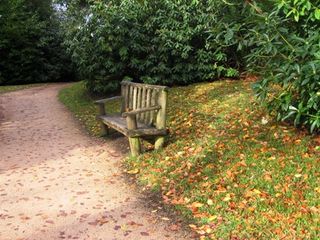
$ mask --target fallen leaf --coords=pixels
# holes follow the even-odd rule
[[[200,208],[204,205],[203,204],[198,202],[194,202],[193,204],[192,202],[192,207],[195,208]]]
[[[141,232],[139,233],[143,236],[149,236],[149,233],[145,232]]]
[[[210,216],[208,219],[209,221],[213,221],[213,220],[217,219],[217,216],[213,215],[214,216]]]
[[[213,205],[213,203],[212,199],[208,199],[207,202],[207,203],[209,206]]]
[[[129,174],[135,174],[139,173],[139,169],[133,169],[126,172]]]
[[[224,197],[223,201],[226,202],[231,200],[230,194],[227,194],[225,198]]]

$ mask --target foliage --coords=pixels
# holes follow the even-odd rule
[[[215,239],[316,239],[319,231],[319,203],[320,195],[319,168],[320,140],[317,136],[312,137],[289,126],[280,125],[272,120],[258,105],[252,93],[250,81],[224,81],[193,85],[186,87],[171,88],[169,92],[168,111],[168,125],[170,132],[167,145],[163,150],[146,152],[137,159],[127,159],[128,173],[136,173],[141,182],[151,188],[161,191],[165,203],[175,205],[186,217],[192,217],[194,223],[189,226],[204,237]],[[93,102],[83,93],[84,87],[82,83],[78,83],[60,94],[72,104],[78,118],[87,123],[91,132],[96,133],[99,128],[99,123],[91,119],[96,114]]]
[[[210,80],[225,76],[233,77],[238,75],[238,71],[245,69],[254,72],[262,78],[254,87],[257,95],[273,114],[280,120],[293,122],[297,126],[308,126],[312,132],[320,129],[320,78],[319,73],[320,65],[319,50],[320,0],[305,0],[233,1],[219,1],[215,0],[199,1],[146,0],[142,1],[126,0],[94,1],[80,1],[76,0],[69,3],[69,18],[68,33],[66,42],[79,70],[91,91],[100,92],[113,91],[117,89],[120,81],[125,78],[152,84],[181,85]]]
[[[0,4],[0,53],[1,57],[0,62],[0,84],[21,84],[35,82],[59,81],[63,80],[70,79],[72,75],[72,67],[69,59],[62,44],[63,38],[62,33],[59,29],[59,23],[54,11],[50,0],[34,0],[30,1],[22,0],[2,0]]]
[[[98,1],[92,2],[89,8],[79,8],[77,4],[69,6],[69,14],[70,24],[68,29],[67,44],[83,78],[88,80],[87,84],[90,90],[97,92],[111,91],[117,88],[120,81],[125,78],[152,84],[177,85],[210,80],[225,76],[230,77],[236,77],[238,73],[237,69],[239,65],[238,57],[235,53],[233,38],[237,30],[237,25],[229,29],[226,23],[221,24],[221,19],[227,11],[222,11],[227,5],[218,1],[176,1],[166,0],[162,1],[150,0],[146,1],[118,0],[109,1]],[[229,15],[232,19],[239,18],[238,14],[233,14],[237,11],[234,7]]]
[[[305,125],[310,127],[311,132],[320,128],[320,37],[319,31],[320,27],[320,1],[308,1],[310,0],[298,1],[291,0],[289,1],[276,1],[271,7],[267,8],[261,3],[252,6],[253,12],[250,18],[251,24],[247,24],[248,32],[244,39],[251,39],[250,46],[251,50],[247,58],[249,68],[256,70],[261,76],[261,81],[255,85],[255,89],[258,96],[267,105],[268,109],[276,115],[278,120],[291,121],[297,126]]]

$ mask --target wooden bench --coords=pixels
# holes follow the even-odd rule
[[[128,137],[132,156],[136,156],[139,155],[141,151],[141,139],[143,139],[154,142],[155,148],[156,149],[163,147],[165,135],[167,135],[166,122],[166,115],[167,93],[168,87],[164,86],[151,85],[122,81],[121,84],[121,96],[114,97],[106,99],[99,100],[95,102],[97,104],[99,113],[98,118],[101,122],[102,134],[104,135],[109,134],[109,128],[113,128]],[[119,113],[115,114],[108,114],[105,108],[105,103],[116,99],[121,99],[121,108]]]

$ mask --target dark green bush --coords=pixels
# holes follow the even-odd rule
[[[308,1],[310,0],[298,1],[274,1],[266,7],[266,3],[260,3],[255,5],[251,5],[252,10],[252,14],[247,26],[248,32],[244,39],[250,39],[250,52],[247,57],[248,67],[257,71],[261,76],[261,80],[254,87],[259,98],[266,104],[270,111],[275,114],[278,120],[291,121],[297,126],[307,125],[313,131],[320,128],[320,36],[319,32],[320,26],[320,1]]]
[[[123,78],[128,78],[152,84],[162,84],[169,85],[184,84],[215,79],[221,77],[238,77],[238,59],[234,48],[233,37],[239,29],[227,29],[226,25],[221,24],[221,17],[224,13],[217,8],[222,4],[217,1],[173,1],[169,0],[159,1],[155,0],[143,1],[122,0],[124,1],[111,0],[107,2],[100,1],[90,5],[89,9],[83,9],[82,16],[74,21],[70,29],[67,43],[74,59],[83,77],[88,80],[87,84],[91,90],[99,92],[114,90]],[[225,35],[219,30],[228,31]]]
[[[37,82],[43,82],[69,80],[72,78],[73,72],[70,59],[66,54],[66,50],[63,46],[63,37],[62,33],[59,29],[59,22],[53,10],[51,1],[47,0],[40,0],[42,1],[32,0],[28,1],[24,0],[1,0],[0,7],[0,84],[21,84]]]
[[[274,115],[280,120],[293,122],[297,126],[308,126],[312,132],[320,128],[320,42],[319,30],[320,26],[320,0],[288,0],[246,1],[240,0],[228,1],[208,0],[204,1],[142,0],[110,0],[108,1],[88,1],[86,6],[81,0],[81,8],[74,8],[73,3],[69,9],[71,14],[66,42],[82,76],[87,80],[87,85],[91,91],[102,92],[115,90],[122,79],[126,78],[153,84],[180,85],[223,77],[234,77],[244,67],[260,76],[261,80],[254,87],[257,95]]]

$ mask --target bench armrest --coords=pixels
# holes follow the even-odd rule
[[[98,100],[93,103],[97,104],[105,104],[107,102],[119,99],[121,99],[124,97],[122,96],[117,96],[113,97],[105,99]]]
[[[151,106],[153,107],[142,108],[134,110],[127,112],[122,113],[122,117],[124,117],[136,115],[140,113],[151,111],[157,110],[161,109],[161,106]]]
[[[93,103],[96,105],[97,105],[99,114],[100,116],[105,115],[106,115],[105,103],[107,103],[107,102],[119,99],[123,99],[123,97],[121,96],[117,96],[113,97],[105,99],[98,100]]]

